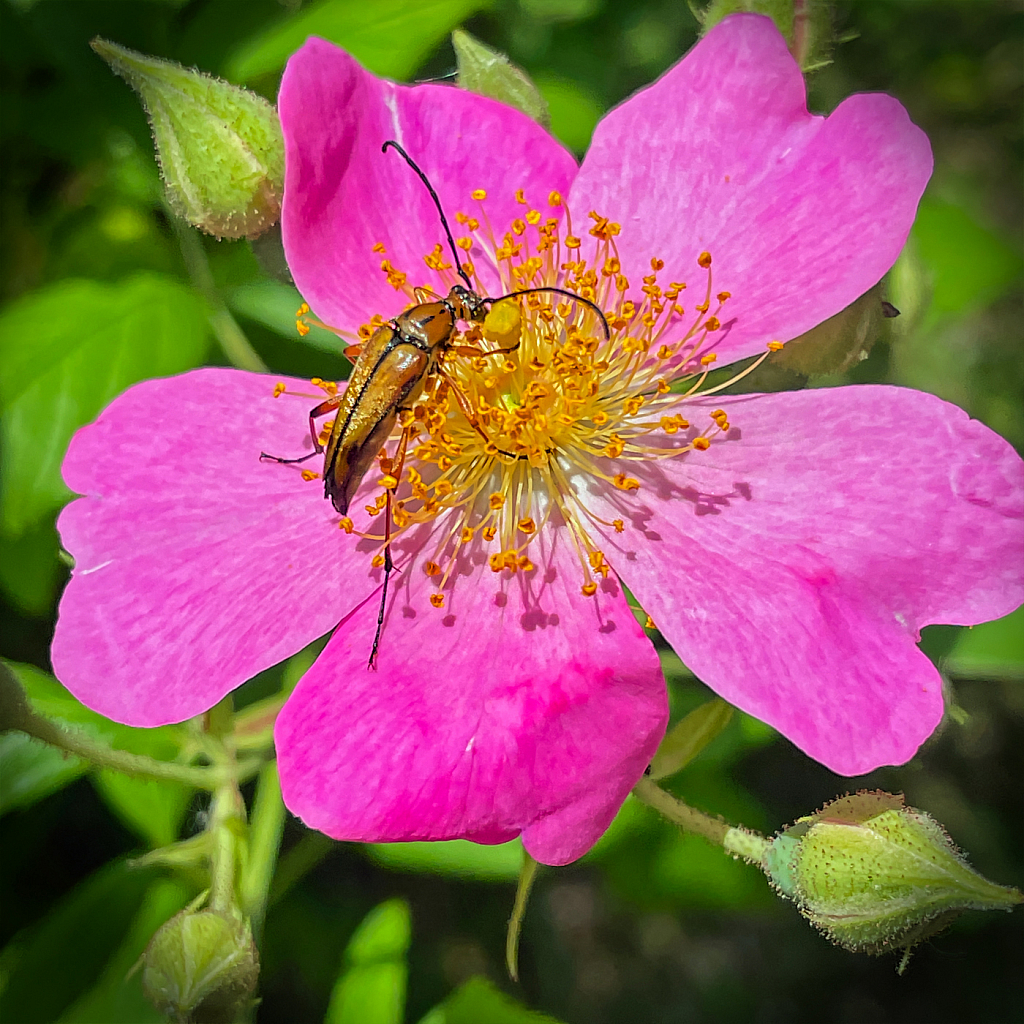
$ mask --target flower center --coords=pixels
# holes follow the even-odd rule
[[[566,526],[580,561],[582,594],[593,595],[610,568],[592,534],[597,524],[623,532],[624,519],[604,520],[586,507],[582,476],[629,499],[641,483],[627,472],[629,464],[707,450],[715,436],[729,431],[728,414],[717,408],[705,422],[692,424],[679,412],[681,402],[700,391],[716,358],[712,345],[729,292],[713,293],[710,253],[699,253],[694,265],[702,280],[688,312],[682,301],[687,282],[659,282],[663,261],[655,255],[635,297],[621,267],[615,240],[621,226],[591,210],[587,259],[568,208],[558,193],[548,195],[549,217],[529,206],[521,190],[515,197],[525,210],[498,240],[487,216],[485,191],[473,191],[476,215],[455,214],[464,233],[455,243],[467,256],[461,263],[481,296],[487,293],[475,266],[482,260],[497,269],[504,292],[539,289],[495,303],[484,321],[459,335],[413,407],[400,411],[394,443],[378,457],[380,491],[365,509],[371,519],[386,513],[391,492],[391,529],[358,531],[346,515],[340,527],[384,544],[415,524],[437,522],[433,549],[423,553],[421,569],[436,580],[432,603],[441,608],[462,548],[486,544],[488,565],[496,573],[532,572],[531,544],[552,520]],[[417,305],[429,289],[412,289],[407,275],[385,258],[380,264],[390,283]],[[423,260],[449,287],[460,282],[439,244]],[[384,321],[377,316],[359,331],[364,340]],[[741,374],[703,394],[718,392],[759,365],[760,359]],[[579,296],[582,302],[543,288],[554,288]]]

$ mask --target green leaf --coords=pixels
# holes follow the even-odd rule
[[[945,671],[954,676],[973,678],[1024,680],[1024,606],[1003,618],[960,631],[954,647],[943,664]]]
[[[474,977],[465,982],[455,993],[421,1019],[420,1024],[518,1024],[558,1024],[557,1020],[543,1013],[528,1009],[500,991],[489,981],[481,977]]]
[[[0,815],[12,810],[29,806],[64,787],[88,771],[88,763],[19,732],[9,732],[0,736]]]
[[[535,76],[535,82],[550,110],[550,125],[552,133],[567,146],[577,152],[583,152],[588,147],[593,132],[604,111],[604,107],[596,96],[580,83],[548,74]]]
[[[651,779],[658,780],[682,770],[712,740],[729,724],[733,714],[733,707],[721,699],[714,699],[703,704],[689,713],[667,733],[652,760]]]
[[[80,729],[109,746],[166,761],[176,758],[185,740],[185,730],[179,726],[165,726],[152,729],[136,728],[112,722],[81,704],[52,676],[28,665],[9,663],[10,667],[23,687],[32,710],[69,728]],[[133,778],[104,769],[96,774],[94,782],[100,795],[126,826],[155,848],[175,841],[193,790],[178,783]],[[47,789],[42,780],[36,783],[37,791],[28,786],[28,778],[22,788],[27,795],[11,806],[22,806],[60,788],[88,769],[88,764],[72,757],[69,761],[82,765],[75,774],[60,774],[53,756],[36,753],[40,780],[47,765],[52,769],[52,779]],[[64,753],[32,741],[33,745],[64,759]]]
[[[296,327],[296,312],[302,300],[299,292],[292,286],[276,280],[265,280],[237,286],[228,294],[227,300],[232,311],[259,323],[290,341],[299,341],[336,354],[348,345],[336,335],[322,328],[311,326],[307,335],[299,337]]]
[[[16,539],[0,532],[0,587],[8,599],[22,611],[37,617],[48,616],[51,610],[61,570],[58,539],[52,520],[45,520]]]
[[[0,317],[0,427],[3,461],[0,495],[2,499],[2,530],[18,537],[67,500],[71,493],[60,478],[60,465],[73,432],[92,419],[124,388],[142,379],[181,372],[201,363],[207,348],[208,330],[205,306],[192,291],[172,278],[146,273],[115,286],[84,280],[66,281],[44,288],[9,306]]]
[[[546,101],[525,71],[512,63],[506,55],[490,47],[463,30],[457,30],[451,35],[457,62],[457,82],[460,88],[498,100],[523,112],[546,128],[550,128],[551,120]]]
[[[981,226],[959,207],[926,197],[921,203],[911,236],[916,244],[917,252],[930,272],[933,288],[931,311],[935,313],[958,313],[981,307],[1003,294],[1020,276],[1024,267],[1021,255],[996,234]]]
[[[465,840],[430,842],[413,842],[367,845],[364,849],[369,858],[384,867],[397,871],[420,872],[466,878],[482,881],[514,882],[518,879],[522,862],[522,842],[518,839],[499,845],[484,845]]]
[[[111,956],[121,945],[142,903],[146,891],[153,880],[153,872],[130,869],[123,860],[108,864],[81,883],[59,902],[42,920],[18,933],[0,956],[13,965],[0,999],[0,1019],[21,1024],[49,1024],[96,983]]]
[[[178,883],[168,879],[158,879],[150,887],[124,941],[111,957],[96,983],[59,1017],[58,1024],[161,1024],[165,1019],[146,998],[142,990],[141,972],[131,972],[156,930],[189,902],[190,894]]]
[[[400,1024],[403,1020],[408,969],[406,959],[411,936],[411,923],[409,907],[405,901],[396,899],[380,904],[370,912],[357,929],[346,949],[343,961],[343,971],[333,988],[324,1024]]]
[[[185,785],[155,780],[133,778],[111,770],[101,770],[94,775],[93,782],[99,794],[126,826],[143,839],[153,848],[169,845],[177,840],[182,821],[190,803],[193,791]],[[135,753],[152,753],[149,751],[136,749]]]
[[[290,55],[312,35],[323,37],[341,46],[377,75],[406,80],[457,25],[481,8],[490,6],[491,0],[390,0],[386,3],[367,3],[363,0],[320,0],[288,19],[259,34],[239,48],[228,63],[228,77],[238,81],[249,81],[257,76],[281,70]]]

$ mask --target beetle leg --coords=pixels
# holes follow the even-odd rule
[[[457,382],[446,373],[439,365],[435,372],[448,384],[451,392],[453,392],[463,414],[473,429],[487,442],[491,440],[481,425],[467,397],[458,386]]]
[[[342,400],[342,394],[332,395],[332,396],[312,409],[309,415],[309,421],[310,433],[314,447],[313,451],[297,458],[285,458],[271,455],[264,452],[260,452],[260,461],[270,461],[282,464],[292,464],[301,463],[325,451],[324,447],[319,440],[319,435],[314,421],[339,407]]]
[[[462,356],[469,357],[485,357],[514,352],[520,347],[520,341],[508,348],[501,348],[494,350],[483,350],[472,346],[462,345],[450,345],[448,350]]]
[[[388,585],[394,565],[390,549],[392,517],[392,503],[397,489],[393,488],[387,490],[384,548],[384,579],[376,629],[368,664],[368,669],[374,667],[385,616]],[[408,428],[404,428],[397,448],[397,468],[391,471],[396,480],[400,482],[410,436]]]

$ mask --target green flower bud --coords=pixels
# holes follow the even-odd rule
[[[1010,909],[1024,898],[1019,891],[990,883],[971,868],[938,823],[924,812],[905,806],[902,797],[882,792],[864,792],[834,800],[816,814],[801,819],[773,839],[762,859],[762,867],[780,893],[794,900],[802,913],[831,940],[846,949],[878,954],[890,950],[905,950],[901,972],[914,945],[945,927],[965,909]]]
[[[457,63],[457,83],[460,88],[499,100],[523,112],[547,129],[552,125],[547,103],[537,87],[523,70],[509,60],[507,56],[483,43],[462,29],[453,32],[452,41]]]
[[[168,61],[142,55],[96,37],[90,45],[140,96],[150,120],[169,205],[179,217],[215,236],[229,238],[256,237],[279,220],[284,179],[284,141],[275,108],[267,100],[247,90]]]
[[[186,909],[165,923],[154,935],[143,956],[142,986],[149,1000],[173,1021],[201,1024],[232,1024],[243,1017],[252,1003],[259,971],[258,957],[248,924],[230,915],[207,910],[196,912]]]

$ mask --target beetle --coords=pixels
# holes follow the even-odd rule
[[[446,297],[419,303],[381,325],[361,348],[345,390],[314,407],[308,417],[314,451],[296,458],[284,458],[261,452],[259,460],[288,464],[300,463],[322,453],[324,457],[324,495],[341,515],[346,515],[355,492],[395,428],[399,413],[411,406],[421,394],[428,379],[441,371],[441,361],[450,350],[464,348],[452,345],[458,322],[482,324],[491,305],[502,300],[537,292],[556,293],[589,306],[600,319],[606,339],[611,336],[606,318],[596,303],[559,287],[541,287],[522,289],[497,298],[479,296],[462,264],[438,196],[424,173],[396,141],[388,139],[382,147],[382,154],[392,147],[421,179],[436,206],[459,276],[465,284],[453,286]],[[393,488],[388,489],[383,557],[385,573],[378,622],[368,667],[374,664],[384,618],[388,581],[394,567],[390,550]],[[321,443],[315,420],[338,410],[325,446]],[[518,343],[510,347],[485,351],[465,346],[467,352],[477,356],[505,354],[516,350]],[[408,436],[404,434],[399,446],[399,471],[403,458]],[[471,425],[487,439],[469,410],[463,407]]]

